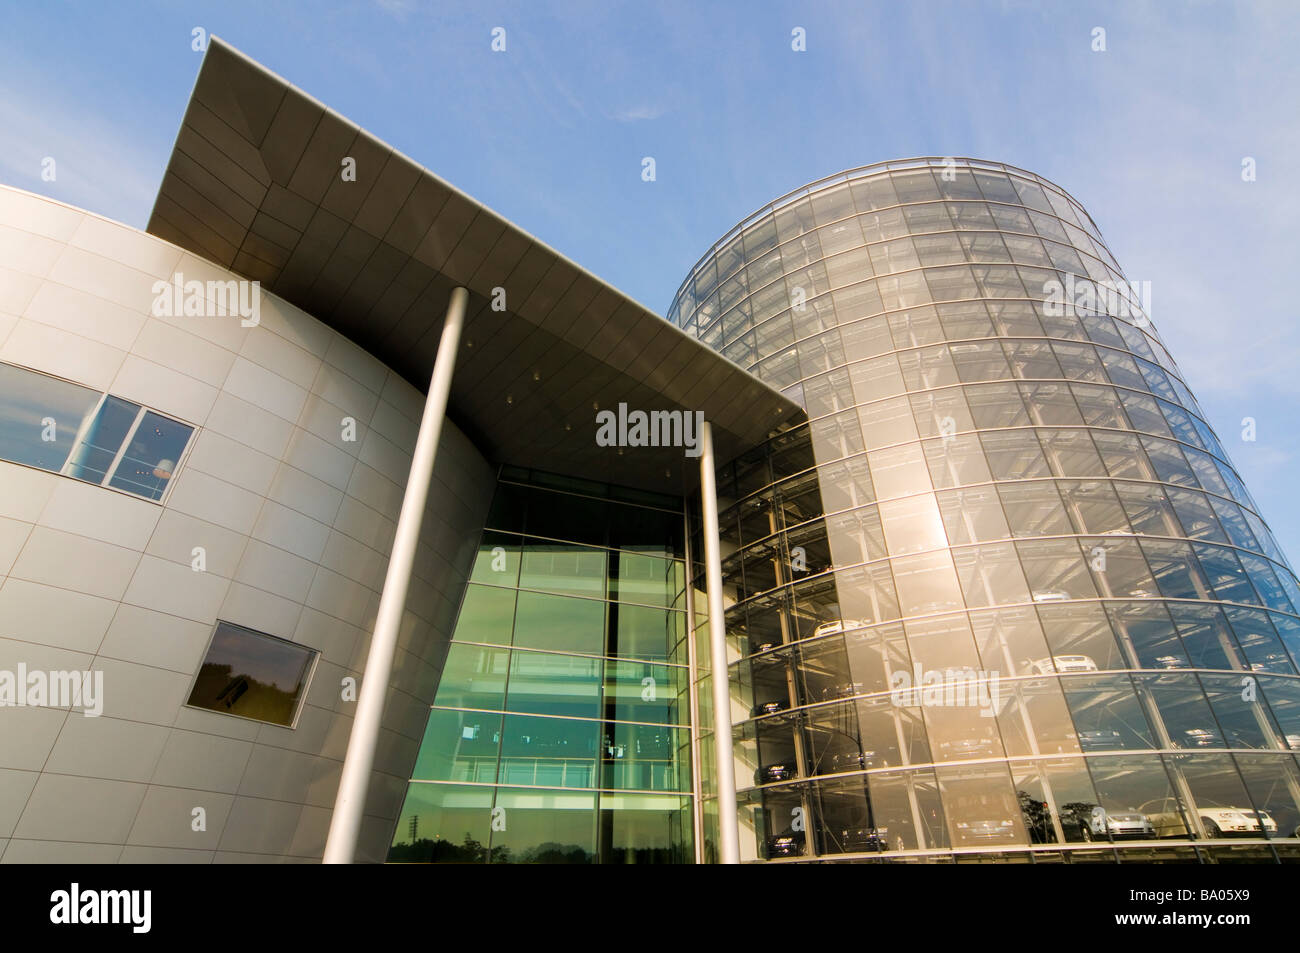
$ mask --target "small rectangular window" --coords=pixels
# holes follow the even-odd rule
[[[153,500],[161,500],[193,433],[195,428],[123,399],[15,365],[0,364],[0,459],[63,474],[90,483],[110,486]]]
[[[240,626],[219,621],[187,702],[191,706],[293,728],[318,653],[306,647]]]

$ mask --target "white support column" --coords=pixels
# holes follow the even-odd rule
[[[686,571],[685,599],[688,634],[687,649],[689,690],[690,748],[693,805],[692,820],[694,863],[703,863],[704,856],[703,795],[703,762],[700,743],[701,729],[699,695],[698,691],[701,666],[698,656],[698,641],[695,628],[696,619],[694,569],[694,555],[691,543],[692,531],[688,514],[683,514],[684,534],[684,551]]]
[[[467,289],[458,286],[451,292],[416,444],[413,454],[386,575],[332,817],[323,862],[332,864],[353,863],[365,806],[386,697],[437,450],[446,409],[468,297]]]
[[[710,423],[704,421],[700,436],[701,448],[700,465],[704,552],[710,643],[710,664],[713,694],[714,726],[719,827],[719,860],[725,864],[740,864],[738,812],[734,763],[724,607],[723,603],[718,510],[716,490],[716,468]]]

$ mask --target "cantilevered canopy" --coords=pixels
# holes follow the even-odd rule
[[[211,37],[147,230],[245,276],[337,329],[423,390],[427,387],[449,293],[458,284],[469,289],[471,302],[447,413],[491,459],[673,493],[694,485],[697,469],[681,448],[629,448],[620,453],[595,444],[596,412],[625,402],[630,409],[701,411],[712,422],[717,458],[725,461],[802,413],[797,405],[536,239],[223,42]],[[505,288],[506,311],[492,311],[493,288]],[[355,159],[356,181],[344,181],[343,158]]]

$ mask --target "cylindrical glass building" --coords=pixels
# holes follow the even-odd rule
[[[1127,281],[1086,211],[1064,191],[1034,174],[993,162],[931,158],[872,165],[814,183],[772,203],[731,231],[697,264],[674,298],[670,320],[806,407],[809,421],[721,468],[719,482],[743,852],[747,859],[1276,861],[1300,859],[1300,776],[1292,750],[1300,750],[1300,586],[1148,317],[1149,293]]]

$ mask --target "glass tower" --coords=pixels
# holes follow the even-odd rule
[[[390,862],[590,863],[681,863],[695,859],[686,640],[682,502],[678,499],[506,467],[502,470],[389,855]]]
[[[668,319],[806,407],[809,420],[727,465],[718,474],[743,853],[748,859],[1276,861],[1300,859],[1300,778],[1293,750],[1300,751],[1300,586],[1149,318],[1149,293],[1127,281],[1088,213],[1060,188],[1024,170],[971,160],[921,159],[870,166],[814,183],[774,202],[731,231],[697,264],[674,298]]]

